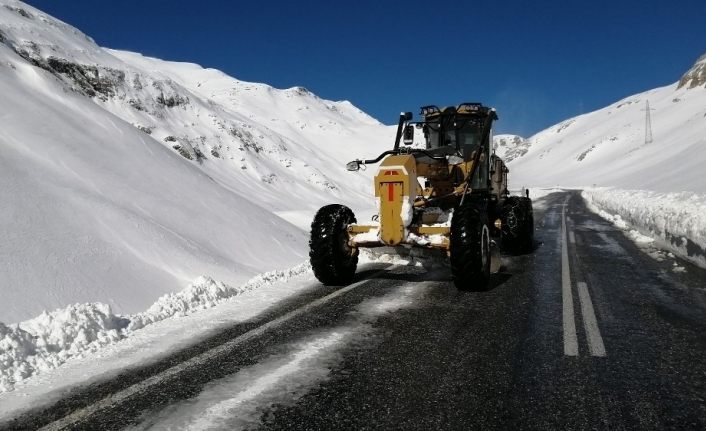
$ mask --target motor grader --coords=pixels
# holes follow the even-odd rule
[[[347,164],[348,171],[356,171],[365,165],[380,163],[373,185],[379,212],[369,224],[358,224],[353,212],[345,206],[336,204],[324,206],[317,212],[311,225],[310,258],[315,276],[325,285],[343,285],[352,281],[357,266],[359,249],[367,247],[418,247],[445,251],[448,256],[453,280],[458,289],[479,291],[488,289],[491,270],[491,260],[500,258],[497,248],[516,253],[531,251],[534,231],[532,205],[528,192],[523,196],[510,196],[507,186],[508,167],[492,150],[492,124],[498,118],[495,110],[478,103],[463,103],[455,107],[425,106],[421,108],[421,121],[412,121],[412,112],[401,113],[393,149],[384,152],[374,159],[352,161]],[[414,144],[415,129],[422,132],[425,141]]]

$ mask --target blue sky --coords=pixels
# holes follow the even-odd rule
[[[187,61],[222,70],[238,79],[266,83],[281,88],[302,85],[323,98],[350,101],[384,123],[394,123],[400,111],[414,111],[426,104],[449,105],[467,101],[479,101],[497,108],[500,118],[495,131],[528,136],[569,117],[603,107],[625,96],[675,82],[706,49],[706,0],[663,1],[645,0],[541,1],[366,1],[207,1],[183,2],[162,0],[120,1],[70,0],[28,0],[30,4],[77,27],[103,46],[134,51],[168,60]]]

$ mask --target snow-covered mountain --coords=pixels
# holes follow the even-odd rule
[[[168,62],[131,53],[101,48],[75,28],[19,1],[0,0],[0,260],[0,322],[16,322],[74,302],[102,301],[121,314],[144,310],[162,294],[180,290],[201,274],[236,285],[263,271],[292,266],[307,259],[308,241],[307,226],[314,212],[324,203],[341,202],[356,208],[374,207],[370,191],[370,173],[348,173],[344,162],[357,157],[376,154],[389,147],[395,132],[348,103],[323,100],[302,88],[276,89],[266,85],[236,80],[219,71],[192,64]]]
[[[101,48],[79,30],[17,0],[0,0],[0,205],[0,322],[16,322],[74,302],[101,301],[120,313],[141,312],[163,294],[178,291],[203,274],[236,286],[262,271],[288,267],[307,260],[308,225],[315,211],[328,202],[349,204],[363,220],[375,209],[369,183],[374,169],[356,173],[345,172],[345,162],[354,158],[376,155],[390,146],[395,132],[348,103],[323,100],[302,88],[276,89],[264,84],[242,82],[219,71],[192,64],[163,61],[134,53]],[[604,185],[661,190],[706,190],[701,173],[706,157],[706,115],[705,60],[703,56],[679,83],[633,96],[598,111],[568,120],[528,139],[502,134],[495,138],[496,151],[509,161],[511,186]],[[653,141],[645,145],[645,102],[650,99]]]
[[[512,172],[509,177],[512,187],[531,185],[536,187],[551,186],[608,186],[626,189],[640,189],[664,192],[679,191],[706,192],[706,177],[703,173],[706,165],[706,54],[676,83],[631,96],[596,111],[569,119],[536,134],[525,141],[517,137],[507,141],[505,153],[512,156],[509,166]],[[647,105],[648,101],[651,127],[647,127]],[[651,129],[652,140],[645,138]]]

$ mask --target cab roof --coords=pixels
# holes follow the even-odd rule
[[[497,115],[495,110],[496,109],[484,106],[480,103],[462,103],[457,106],[451,106],[441,109],[435,105],[422,106],[420,114],[426,119],[428,119],[440,116],[463,115],[473,115],[482,116],[493,115],[495,120],[497,120]]]

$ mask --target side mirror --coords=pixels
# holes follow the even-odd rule
[[[360,160],[355,160],[348,163],[347,162],[346,169],[349,171],[358,171],[360,168]]]
[[[403,136],[403,141],[404,145],[411,145],[413,144],[414,136],[414,126],[410,125],[406,125],[404,129]]]

